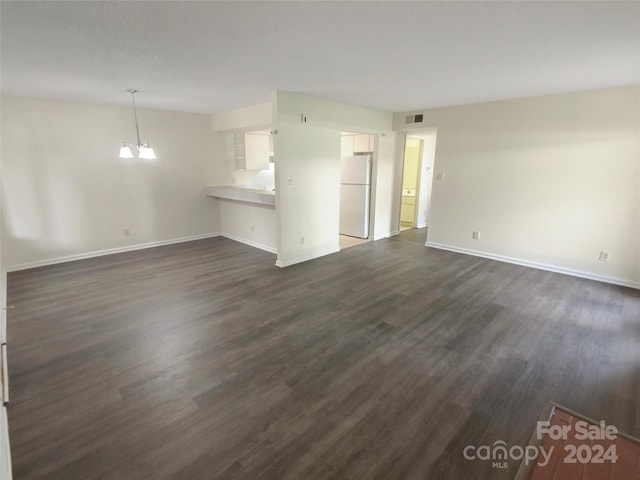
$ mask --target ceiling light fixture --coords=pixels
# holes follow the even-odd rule
[[[138,151],[138,157],[144,159],[156,159],[156,156],[153,150],[148,143],[141,143],[140,136],[134,95],[139,91],[133,89],[126,90],[131,93],[137,137],[137,144],[135,145]],[[124,141],[120,151],[119,158],[133,158],[133,154],[130,148],[135,146]]]

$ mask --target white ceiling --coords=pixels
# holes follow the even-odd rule
[[[129,106],[128,87],[141,90],[136,99],[140,107],[209,113],[267,101],[271,90],[288,90],[389,111],[398,111],[626,85],[640,84],[640,2],[403,2],[399,1],[363,2],[63,1],[1,1],[1,86],[4,94]]]

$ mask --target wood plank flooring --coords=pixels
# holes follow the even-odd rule
[[[400,231],[397,235],[390,238],[394,240],[399,240],[417,244],[424,246],[426,242],[427,238],[427,233],[428,227],[421,228],[413,228]]]
[[[638,291],[392,240],[369,242],[320,259],[283,269],[274,267],[275,256],[220,237],[12,273],[8,280],[9,317],[8,325],[11,396],[9,419],[15,480],[46,480],[379,479],[512,479],[519,462],[499,471],[486,462],[464,460],[463,447],[503,441],[526,446],[545,401],[549,399],[594,419],[603,420],[632,435],[640,436],[640,295]]]

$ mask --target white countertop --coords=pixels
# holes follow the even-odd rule
[[[260,204],[264,205],[275,206],[275,191],[268,190],[263,187],[248,185],[226,185],[224,186],[208,186],[203,189],[205,194],[212,197],[235,200],[252,203]]]

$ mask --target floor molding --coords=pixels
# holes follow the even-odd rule
[[[291,259],[281,260],[283,259],[277,259],[275,265],[282,268],[290,266],[296,264],[301,263],[318,258],[340,252],[340,246],[336,247],[331,247],[315,250],[304,256],[298,257]]]
[[[179,238],[120,247],[84,253],[52,258],[44,260],[6,266],[4,272],[12,272],[51,265],[86,259],[108,255],[121,253],[167,245],[192,241],[221,236],[221,233],[211,233],[207,234],[202,234]]]
[[[450,251],[504,262],[538,269],[602,282],[636,289],[640,289],[640,283],[619,278],[596,274],[589,272],[540,263],[496,254],[443,244],[436,243],[427,241],[424,246]]]
[[[378,240],[386,238],[389,238],[399,234],[400,231],[398,230],[393,230],[395,231],[390,231],[383,234],[375,235],[374,236],[373,240]]]
[[[238,242],[244,244],[266,251],[270,253],[277,254],[277,248],[270,247],[266,245],[256,242],[231,234],[222,232],[221,236]]]

